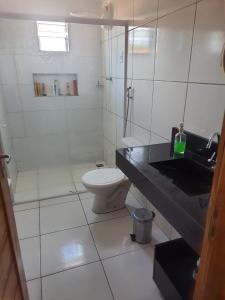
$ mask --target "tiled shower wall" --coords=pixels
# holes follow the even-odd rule
[[[220,131],[225,105],[225,76],[220,67],[220,56],[225,39],[224,30],[224,0],[204,0],[200,1],[186,0],[173,1],[163,0],[148,0],[142,1],[134,0],[120,1],[114,0],[116,18],[129,18],[132,25],[129,29],[128,74],[127,84],[134,89],[134,98],[131,102],[128,118],[126,135],[135,137],[142,142],[148,144],[165,142],[170,139],[171,127],[176,126],[183,120],[186,129],[206,137],[216,131]],[[115,27],[111,30],[107,29],[103,31],[102,46],[105,57],[103,72],[104,78],[112,76],[112,81],[105,81],[104,106],[104,160],[113,166],[115,163],[115,149],[121,146],[121,139],[124,121],[123,100],[124,75],[122,69],[122,54],[124,50],[125,33]],[[134,38],[140,28],[149,28],[149,41],[150,51],[146,54],[136,54],[133,45]],[[173,234],[172,229],[162,217],[157,214],[158,222],[170,238]],[[133,192],[145,207],[149,202],[133,187]]]
[[[30,170],[38,168],[86,162],[92,162],[103,159],[102,99],[102,90],[96,86],[101,76],[101,48],[99,43],[101,34],[100,26],[96,26],[73,24],[69,25],[70,53],[45,53],[39,51],[38,46],[36,24],[32,21],[5,19],[0,19],[0,76],[12,141],[18,171]],[[78,73],[79,97],[52,97],[34,98],[32,73]]]

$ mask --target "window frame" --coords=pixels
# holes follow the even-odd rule
[[[36,29],[38,44],[38,48],[40,52],[52,54],[65,54],[70,52],[70,24],[66,22],[61,21],[48,21],[38,20],[34,23],[36,23]],[[59,50],[61,51],[49,50],[42,50],[41,48],[40,37],[42,37],[43,36],[39,36],[38,24],[39,22],[42,23],[64,23],[66,25],[67,29],[67,37],[65,37],[65,41],[66,49],[65,51]],[[54,37],[57,38],[59,37]]]

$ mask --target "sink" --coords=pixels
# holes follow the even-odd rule
[[[177,159],[150,163],[151,166],[159,171],[163,175],[167,177],[168,179],[185,193],[190,196],[195,196],[205,194],[210,192],[211,188],[213,175],[213,171],[201,165],[190,159],[186,158],[180,158],[182,159]]]

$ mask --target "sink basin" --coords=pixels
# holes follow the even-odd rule
[[[167,177],[174,184],[189,196],[195,196],[208,193],[210,192],[212,183],[213,171],[210,170],[190,159],[184,158],[179,159],[150,163],[150,165],[159,171],[163,175]]]

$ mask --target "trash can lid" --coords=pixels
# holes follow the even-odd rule
[[[142,222],[146,222],[154,219],[155,215],[156,214],[152,211],[147,210],[149,209],[141,208],[137,208],[139,209],[135,209],[135,211],[133,213],[133,217],[138,221]]]

